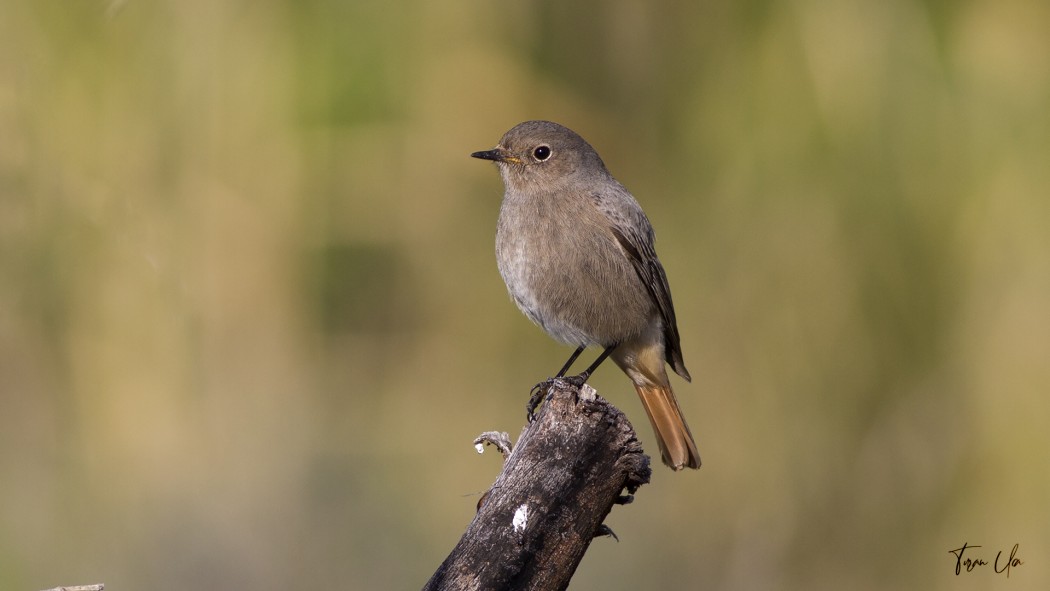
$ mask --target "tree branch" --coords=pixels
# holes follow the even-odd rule
[[[479,503],[479,510],[455,548],[424,587],[424,591],[483,589],[565,589],[595,535],[609,535],[613,532],[601,524],[614,505],[629,503],[638,487],[650,481],[650,463],[625,416],[588,386],[578,388],[563,380],[556,380],[535,421],[525,427],[516,447],[507,457],[501,474]],[[490,434],[478,440],[490,441]]]

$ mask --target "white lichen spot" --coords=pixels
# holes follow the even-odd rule
[[[484,444],[482,443],[475,443],[475,448],[479,454],[483,454],[484,450]]]
[[[527,525],[528,515],[528,506],[524,504],[519,506],[515,512],[512,521],[512,526],[515,533],[522,532]]]
[[[584,400],[593,401],[597,398],[597,391],[592,387],[588,384],[583,384],[580,388],[580,398]]]

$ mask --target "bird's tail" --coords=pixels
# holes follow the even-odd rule
[[[701,459],[689,428],[683,417],[673,390],[665,378],[665,384],[655,384],[647,380],[635,380],[635,386],[654,430],[664,463],[676,471],[686,467],[695,469],[700,467]]]
[[[622,343],[612,352],[612,358],[631,379],[649,418],[656,436],[664,464],[677,471],[687,467],[695,469],[700,467],[701,459],[690,430],[685,421],[665,369],[664,347],[662,341],[649,335],[643,335],[639,340]]]

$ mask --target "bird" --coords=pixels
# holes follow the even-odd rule
[[[536,120],[520,123],[505,133],[493,149],[474,152],[471,157],[496,162],[505,188],[497,223],[496,242],[497,266],[512,299],[524,314],[555,340],[577,347],[557,376],[561,379],[587,346],[603,347],[601,354],[585,371],[571,379],[581,386],[607,357],[631,379],[654,430],[664,464],[675,470],[701,467],[699,452],[668,378],[665,363],[687,381],[692,381],[682,356],[679,332],[666,273],[654,249],[655,236],[651,223],[632,194],[611,175],[596,150],[576,132],[556,122]]]

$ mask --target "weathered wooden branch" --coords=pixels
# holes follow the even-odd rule
[[[98,584],[70,586],[56,587],[45,591],[104,591],[104,584]]]
[[[578,388],[563,380],[556,380],[534,423],[527,425],[491,489],[483,496],[477,513],[455,548],[424,587],[424,591],[565,589],[594,536],[613,534],[602,524],[614,505],[630,503],[637,488],[648,482],[651,473],[649,457],[644,454],[634,431],[624,414],[599,396],[589,385]],[[499,433],[489,432],[474,442],[501,440]]]

